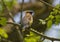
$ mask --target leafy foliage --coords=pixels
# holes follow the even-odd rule
[[[30,36],[25,38],[25,42],[38,42],[38,41],[40,38],[41,37],[36,34],[32,32],[30,32]]]
[[[54,11],[50,12],[50,14],[48,18],[49,18],[48,20],[49,22],[49,20],[53,22],[47,23],[47,28],[48,27],[50,27],[48,25],[52,25],[53,23],[58,24],[60,23],[60,12],[59,14],[60,10],[57,10],[60,9],[59,6],[60,8],[60,5],[58,5],[52,10]],[[56,8],[57,8],[58,9],[56,9]]]
[[[4,1],[10,10],[12,9],[12,4],[13,6],[16,2],[16,0],[4,0]],[[4,29],[0,27],[0,38],[3,37],[4,38],[8,38],[8,35]],[[1,0],[0,1],[0,15],[5,15],[4,10],[5,7],[3,5],[1,1]],[[4,17],[0,17],[0,24],[4,26],[6,25],[6,23],[7,19]]]
[[[38,35],[32,32],[31,31],[29,37],[26,37],[24,38],[25,42],[37,42],[40,39],[40,36],[37,35]],[[8,8],[9,8],[10,10],[13,8],[13,5],[15,5],[17,3],[16,0],[4,0],[5,3],[5,2]],[[7,34],[6,31],[1,28],[0,28],[0,34],[2,37],[4,37],[4,38],[8,38],[8,35]],[[3,26],[6,25],[6,21],[8,20],[5,18],[4,17],[0,17],[2,19],[0,20],[0,24],[2,24]],[[5,7],[3,6],[3,4],[1,3],[1,7],[0,7],[1,10],[0,12],[1,14],[0,15],[4,14],[3,11]],[[2,13],[1,12],[2,12]]]
[[[1,21],[0,19],[0,24],[4,26],[5,24],[6,26],[6,21],[8,20],[4,17],[0,17]]]
[[[50,20],[48,20],[47,24],[47,28],[50,28],[52,25],[52,21]]]
[[[56,24],[56,25],[60,23],[60,5],[57,5],[52,11],[51,13],[50,11],[50,14],[44,21],[48,22],[45,24],[47,24],[47,28],[49,28],[53,25],[51,24]],[[56,8],[57,8],[57,9],[56,10]],[[41,21],[40,20],[40,22],[41,22]],[[42,22],[43,22],[43,21],[42,20]]]
[[[17,4],[17,0],[3,0],[9,9],[12,10],[14,5]],[[3,5],[2,1],[0,1],[0,14],[4,12],[5,7]]]
[[[4,1],[10,10],[11,8],[12,10],[13,5],[15,5],[17,3],[16,0],[4,0]]]
[[[14,4],[15,5],[17,3],[16,0],[4,0],[4,1],[9,9],[12,10]],[[0,15],[5,15],[5,12],[4,11],[5,7],[3,5],[1,0],[0,5]],[[0,17],[1,21],[0,19],[0,24],[4,25],[2,26],[6,25],[6,23],[7,19],[4,17]]]
[[[59,24],[60,23],[60,10],[55,9],[54,7],[53,11],[50,13],[49,17],[46,18],[45,20],[43,21],[43,24],[45,24],[45,22],[44,21],[47,21],[47,26],[49,29],[53,23],[53,21],[55,24]],[[32,32],[30,32],[30,35],[28,37],[24,38],[25,42],[37,42],[40,39],[40,36],[38,36],[38,35]],[[4,1],[10,10],[13,8],[13,5],[15,5],[17,3],[16,0],[4,0]],[[0,28],[0,36],[4,37],[4,38],[8,38],[8,36],[6,32],[4,29]],[[0,20],[0,24],[2,24],[3,26],[6,25],[6,21],[8,20],[5,18],[4,17],[0,17],[1,20]],[[2,2],[0,3],[0,13],[2,15],[3,11],[5,7],[2,5]],[[56,8],[60,9],[60,6],[59,5],[56,6]],[[55,22],[54,21],[55,21]]]
[[[8,38],[8,36],[4,29],[0,28],[0,36],[5,37],[3,38]]]

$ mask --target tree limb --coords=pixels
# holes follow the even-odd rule
[[[40,2],[36,2],[34,3],[24,3],[23,6],[23,11],[26,10],[32,10],[36,11],[37,10],[41,10],[42,8],[46,8],[43,6],[46,6],[42,3]],[[16,11],[21,11],[21,3],[19,4],[17,4],[13,6],[13,8],[12,13],[15,13],[13,11],[18,12]]]
[[[33,32],[34,32],[39,35],[46,39],[48,39],[52,41],[60,41],[60,39],[56,38],[49,37],[44,35],[45,34],[42,34],[39,32],[31,28],[30,30]]]
[[[20,27],[22,25],[12,22],[7,22],[7,24],[10,24],[15,25]]]
[[[8,14],[13,21],[15,22],[13,18],[13,16],[9,9],[4,1],[5,0],[1,0],[1,1],[3,4],[3,5],[7,10]]]
[[[60,10],[60,9],[54,7],[50,4],[42,0],[40,0],[41,2],[53,8]]]
[[[4,0],[1,0],[3,4],[3,5],[6,9],[8,13],[8,14],[12,20],[12,22],[15,22],[13,18],[13,16],[9,9],[5,3]],[[18,26],[16,26],[16,29],[19,34],[19,38],[21,42],[25,42],[23,40],[23,37],[20,31]]]
[[[45,39],[48,39],[52,41],[60,41],[60,39],[56,38],[54,38],[46,36],[43,34],[31,28],[30,30],[35,33],[41,36]],[[14,22],[13,24],[15,24]],[[18,23],[17,25],[19,25]]]

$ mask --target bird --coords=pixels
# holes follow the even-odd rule
[[[29,32],[30,30],[30,28],[33,22],[33,15],[32,17],[33,11],[27,10],[26,12],[25,10],[25,15],[22,19],[22,26],[23,24],[22,32],[26,31]]]
[[[32,14],[33,12],[28,10],[26,12],[25,10],[25,15],[22,19],[23,30],[25,30],[25,28],[27,28],[31,26],[33,22],[33,18]]]

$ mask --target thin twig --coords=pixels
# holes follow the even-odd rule
[[[49,39],[49,40],[53,40],[53,41],[60,41],[60,39],[50,37],[46,36],[36,31],[37,30],[31,29],[31,31],[35,32],[36,33],[43,37],[43,38]],[[11,19],[14,21],[12,14],[11,13],[6,5],[5,5],[4,1],[2,0],[3,4],[7,10]],[[53,8],[55,7],[52,7],[53,6],[47,3],[48,3],[41,0],[40,1]],[[19,28],[17,28],[18,32],[21,32],[19,31]],[[57,8],[56,8],[57,9]],[[21,35],[21,34],[20,34]],[[20,37],[21,37],[21,36]]]
[[[33,32],[34,32],[39,35],[46,39],[48,39],[52,41],[52,40],[55,41],[60,41],[60,39],[56,38],[49,37],[44,35],[45,34],[42,34],[39,32],[31,28],[30,30]]]
[[[8,14],[13,21],[15,22],[13,18],[13,16],[9,9],[4,1],[5,0],[1,0],[3,4],[3,5],[7,10]]]
[[[11,41],[6,39],[2,39],[3,41],[8,42],[13,42]]]
[[[20,27],[22,25],[12,22],[7,22],[7,24],[10,24],[15,25]]]
[[[48,39],[52,41],[60,41],[60,39],[50,37],[46,36],[43,34],[42,34],[39,32],[31,28],[30,30],[33,32],[34,32],[39,35],[43,37],[44,39]],[[16,24],[14,23],[9,23],[12,24]],[[18,24],[17,24],[18,26],[20,25]]]
[[[4,6],[8,12],[8,14],[12,20],[14,22],[15,22],[13,18],[13,16],[9,9],[5,3],[4,0],[1,0]],[[23,37],[20,31],[18,26],[16,26],[17,31],[19,34],[19,36],[20,42],[23,42]]]
[[[19,34],[19,36],[20,42],[25,42],[23,40],[23,36],[22,36],[20,31],[19,28],[21,25],[19,24],[14,23],[10,22],[7,22],[7,24],[11,24],[15,26],[17,31]],[[21,39],[20,40],[20,38],[21,38]]]
[[[22,0],[21,6],[21,10],[20,21],[22,26],[22,17],[23,13],[21,12],[23,12],[23,8],[24,0]]]
[[[56,38],[49,37],[44,35],[45,34],[42,34],[39,32],[31,28],[30,30],[33,32],[34,32],[39,35],[43,37],[44,39],[48,39],[52,41],[60,41],[60,39]],[[12,24],[16,24],[14,23],[9,23]],[[18,26],[20,25],[18,24],[17,24]]]
[[[54,7],[50,4],[42,0],[39,1],[53,8],[60,10],[60,9]]]

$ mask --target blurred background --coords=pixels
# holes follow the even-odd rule
[[[44,2],[41,2],[40,0],[4,0],[5,3],[5,2],[8,8],[10,11],[12,13],[14,21],[15,20],[15,23],[19,24],[21,22],[21,15],[22,15],[22,19],[25,16],[25,12],[26,10],[29,10],[34,12],[32,15],[33,16],[33,24],[32,24],[31,28],[35,29],[37,31],[41,33],[44,33],[44,35],[48,36],[48,37],[60,38],[60,21],[58,25],[55,25],[54,23],[53,24],[51,24],[51,27],[49,29],[47,29],[47,25],[46,24],[44,25],[40,23],[39,19],[42,19],[45,20],[47,17],[49,17],[50,14],[50,12],[53,12],[53,10],[54,8],[52,8],[52,7],[56,7],[56,5],[58,5],[59,4],[60,5],[60,0],[43,0]],[[16,41],[14,39],[17,37],[18,37],[18,34],[17,33],[15,33],[16,31],[15,30],[12,30],[12,28],[15,28],[13,27],[11,28],[11,25],[6,25],[5,22],[6,21],[4,18],[0,17],[2,20],[0,20],[0,24],[2,24],[3,26],[2,28],[4,28],[8,32],[9,38],[7,38],[13,40],[13,42],[19,42],[19,39],[16,39]],[[34,32],[30,32],[31,35],[28,37],[25,38],[25,42],[51,42],[51,40],[48,40],[46,39],[43,41],[40,40],[40,35],[34,33]],[[1,0],[0,0],[0,16],[3,16],[3,15],[6,16],[7,21],[12,22],[12,20],[9,17],[7,10],[6,9],[1,1]],[[47,2],[47,3],[52,5],[52,7],[49,6],[44,3],[44,2]],[[54,42],[60,42],[60,41],[54,41]],[[17,36],[14,36],[15,34],[17,34]],[[55,9],[54,12],[56,12]],[[60,14],[60,13],[57,13],[57,14]],[[59,9],[60,9],[60,6]],[[10,28],[8,29],[8,28]],[[59,11],[60,12],[60,11]],[[54,13],[55,14],[55,13]],[[11,32],[12,31],[12,32]],[[14,37],[13,37],[14,36]]]

